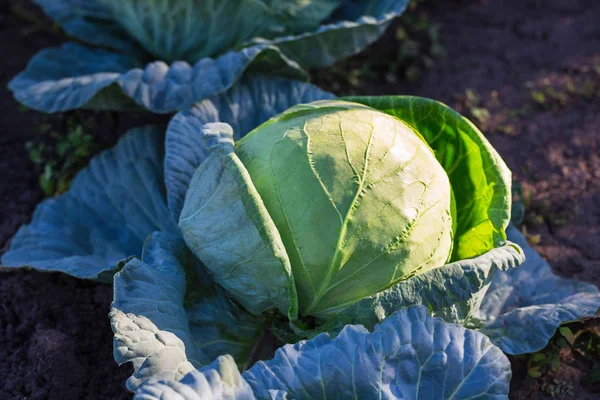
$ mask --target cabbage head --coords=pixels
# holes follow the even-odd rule
[[[329,313],[417,274],[442,265],[450,259],[452,245],[452,191],[447,175],[426,143],[408,126],[394,117],[355,103],[325,101],[308,108],[301,106],[258,128],[237,144],[236,151],[249,173],[280,233],[291,262],[293,274],[299,291],[300,310],[307,315]]]
[[[282,269],[292,290],[273,292],[274,297],[287,297],[285,301],[275,299],[274,304],[284,311],[297,309],[301,315],[322,318],[336,314],[355,302],[384,290],[402,281],[442,266],[451,260],[457,219],[453,191],[448,175],[423,137],[413,128],[394,116],[358,103],[336,100],[322,100],[293,107],[257,127],[237,143],[217,140],[215,154],[199,167],[187,193],[179,224],[188,246],[225,288],[244,304],[256,305],[255,299],[248,297],[247,281],[264,281],[268,268]],[[212,126],[204,132],[208,138],[220,136],[227,126]],[[241,219],[241,214],[249,214],[252,221],[247,228],[233,228]],[[218,238],[229,234],[236,236],[233,249]],[[232,192],[229,185],[237,185],[245,187],[240,191]],[[266,303],[254,311],[261,312],[271,304]],[[224,165],[223,169],[215,170],[215,165]],[[231,199],[240,200],[234,206]]]

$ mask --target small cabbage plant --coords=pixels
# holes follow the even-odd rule
[[[128,132],[114,148],[97,156],[75,180],[69,192],[39,205],[30,224],[20,229],[3,259],[3,265],[65,272],[78,277],[114,281],[114,299],[110,313],[116,362],[133,362],[134,372],[126,384],[141,399],[185,398],[189,399],[434,398],[507,398],[511,369],[505,354],[523,354],[543,349],[561,323],[592,315],[600,305],[600,293],[593,285],[557,277],[510,223],[510,171],[478,129],[452,109],[434,100],[403,96],[336,98],[305,83],[256,76],[175,116],[166,132],[146,127]]]
[[[190,107],[199,101],[225,91],[246,73],[259,71],[280,76],[307,79],[305,68],[329,66],[341,58],[357,53],[377,39],[392,21],[405,10],[408,0],[219,0],[33,0],[55,21],[79,42],[43,50],[32,59],[24,72],[15,77],[9,85],[18,101],[34,109],[46,112],[56,112],[79,108],[108,109],[112,110],[142,108],[158,113],[167,113]]]

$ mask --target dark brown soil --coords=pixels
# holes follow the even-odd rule
[[[437,59],[416,84],[406,83],[403,76],[383,82],[384,71],[376,71],[376,78],[364,82],[351,90],[365,94],[415,94],[439,99],[468,115],[478,124],[512,169],[515,180],[522,184],[527,212],[524,228],[538,251],[548,258],[558,274],[600,284],[600,22],[600,3],[596,0],[465,0],[428,2],[423,9],[434,22],[441,24],[440,41],[447,51],[446,59]],[[0,399],[116,399],[129,397],[124,388],[124,381],[131,371],[129,366],[117,367],[112,358],[112,337],[107,316],[112,294],[110,287],[77,280],[57,274],[0,270]],[[39,171],[28,159],[24,143],[37,137],[36,126],[43,117],[33,112],[21,112],[6,89],[0,95],[1,134],[0,141],[2,182],[0,186],[0,249],[4,248],[20,224],[27,222],[36,204],[43,196],[37,182]],[[28,59],[39,49],[60,42],[61,38],[48,32],[49,22],[30,22],[16,16],[0,0],[0,51],[4,56],[0,72],[0,86],[5,87],[11,77],[25,66]],[[599,398],[598,388],[582,385],[579,378],[590,369],[590,364],[564,350],[560,370],[538,379],[529,378],[519,360],[514,363],[515,376],[511,397],[519,399],[550,399],[549,380],[557,380],[573,387],[567,398]],[[113,115],[99,118],[98,141],[101,147],[109,147],[126,128],[149,118]],[[378,63],[395,58],[396,44],[392,31],[357,61]],[[61,124],[61,115],[49,120],[54,124]],[[482,109],[488,110],[489,117],[482,116]]]
[[[22,270],[14,272],[0,272],[0,361],[0,399],[129,399],[124,383],[133,371],[129,365],[118,368],[112,357],[112,334],[107,317],[112,291],[110,286],[81,281],[62,274],[42,274]]]

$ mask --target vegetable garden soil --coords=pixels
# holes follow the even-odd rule
[[[442,24],[439,42],[447,48],[448,57],[436,61],[416,84],[381,80],[386,73],[379,64],[374,66],[379,80],[344,89],[364,94],[413,94],[439,99],[471,117],[505,159],[523,190],[522,198],[527,210],[523,228],[539,252],[548,259],[557,274],[600,284],[600,23],[600,2],[593,0],[547,1],[541,0],[472,1],[430,2],[418,10],[428,13],[431,21]],[[133,370],[129,365],[118,367],[112,359],[112,336],[107,315],[112,295],[111,287],[56,274],[1,269],[0,274],[0,399],[111,399],[130,398],[123,383]],[[19,225],[27,222],[43,194],[38,185],[39,170],[30,160],[24,146],[27,141],[38,138],[37,128],[40,123],[49,123],[58,129],[65,126],[66,115],[47,117],[31,111],[23,111],[14,101],[10,92],[4,88],[0,93],[1,130],[0,135],[0,202],[0,249],[5,250]],[[5,88],[10,78],[24,68],[29,58],[41,48],[57,44],[63,39],[28,1],[1,0],[0,5],[0,50],[4,56],[0,70],[0,86]],[[581,376],[590,370],[590,362],[567,350],[562,350],[560,370],[551,372],[538,379],[528,377],[522,362],[515,360],[511,397],[517,399],[548,399],[557,386],[571,388],[564,398],[591,399],[600,396],[599,388],[579,383]],[[132,115],[83,113],[86,119],[96,121],[95,136],[99,149],[111,146],[128,127],[147,123],[156,118],[146,114]],[[383,39],[356,60],[394,60],[397,46],[392,27]],[[599,328],[598,322],[590,321],[587,326]],[[317,82],[327,88],[327,80]]]

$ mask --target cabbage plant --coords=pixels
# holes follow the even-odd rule
[[[245,79],[224,94],[207,99],[174,116],[165,133],[150,127],[129,131],[114,148],[95,157],[65,195],[40,203],[30,224],[20,229],[2,260],[4,266],[29,267],[114,283],[114,299],[110,313],[116,362],[133,362],[134,372],[126,384],[140,399],[195,398],[505,398],[509,389],[510,365],[504,354],[526,354],[543,348],[561,323],[593,314],[600,305],[600,293],[593,285],[557,277],[510,223],[510,172],[484,136],[469,121],[438,101],[406,96],[337,98],[309,84],[260,76]]]
[[[225,91],[246,73],[260,72],[299,79],[307,79],[306,68],[327,66],[344,57],[355,54],[376,40],[393,20],[405,10],[408,0],[221,0],[33,0],[77,42],[65,43],[61,48],[44,49],[32,59],[26,69],[10,82],[9,87],[18,101],[31,108],[46,112],[57,112],[80,108],[107,109],[111,110],[144,108],[157,113],[167,113],[190,107],[196,102]]]

